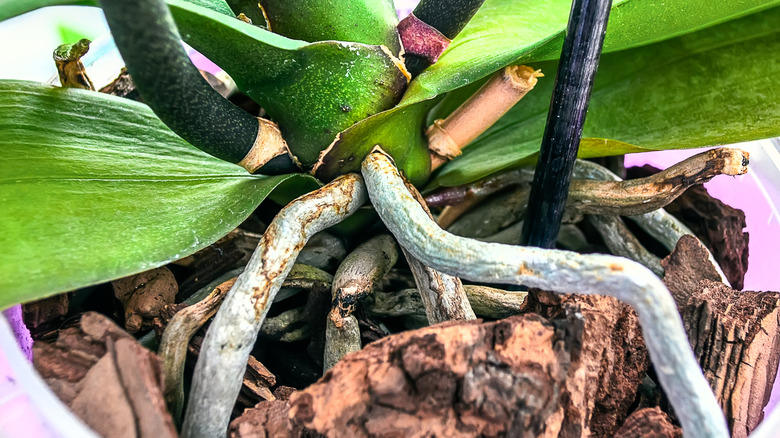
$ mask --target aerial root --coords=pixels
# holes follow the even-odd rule
[[[362,170],[369,196],[380,217],[405,250],[426,265],[451,275],[470,280],[522,285],[565,293],[596,294],[612,296],[633,306],[638,314],[647,346],[661,384],[673,405],[687,437],[728,437],[725,418],[693,354],[672,296],[663,284],[651,271],[635,262],[620,257],[601,255],[584,255],[567,251],[513,246],[482,242],[453,235],[441,229],[429,217],[406,186],[397,169],[382,151],[373,151],[363,163]]]
[[[326,332],[323,368],[326,372],[345,355],[361,349],[361,341],[357,318],[352,315],[360,301],[380,286],[385,275],[395,264],[398,258],[397,246],[393,237],[387,234],[374,237],[360,245],[343,260],[334,277],[332,285],[332,306],[326,324]]]
[[[473,311],[477,315],[494,319],[502,319],[519,313],[523,310],[523,306],[527,293],[523,292],[508,291],[491,287],[475,285],[464,285],[463,287]],[[373,315],[380,317],[397,317],[417,315],[427,315],[419,289],[404,289],[396,292],[382,292],[376,291],[367,299],[368,311]]]
[[[231,412],[239,392],[249,355],[269,308],[302,247],[310,236],[341,221],[356,211],[366,201],[366,192],[360,175],[344,175],[318,190],[300,197],[283,208],[269,226],[244,271],[237,279],[218,311],[205,337],[192,380],[192,386],[182,432],[184,438],[225,436]]]
[[[654,272],[657,276],[662,277],[664,272],[662,267],[660,258],[653,254],[645,248],[628,228],[623,220],[620,216],[610,215],[587,215],[588,219],[603,239],[607,247],[612,254],[627,258],[636,261]]]
[[[180,424],[184,400],[183,377],[188,345],[192,337],[214,314],[230,288],[235,284],[235,279],[230,279],[219,285],[206,297],[202,300],[177,312],[171,319],[163,332],[158,351],[162,364],[164,394],[167,405],[176,423]]]
[[[686,234],[694,235],[688,227],[662,209],[679,196],[690,186],[706,182],[718,175],[740,175],[746,173],[749,162],[749,153],[733,148],[716,148],[693,156],[649,177],[625,181],[604,167],[590,161],[576,160],[566,211],[586,214],[627,216],[670,251],[674,249],[679,238]],[[527,186],[533,178],[533,171],[524,168],[503,173],[469,185],[443,189],[425,197],[429,205],[446,206],[437,220],[441,226],[446,227],[458,220],[462,214],[490,196],[508,187]],[[721,281],[728,285],[728,281],[716,261],[710,255],[710,261],[721,274]]]

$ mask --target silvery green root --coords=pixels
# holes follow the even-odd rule
[[[637,311],[650,355],[661,383],[679,418],[686,436],[695,438],[714,437],[728,437],[728,431],[722,411],[692,352],[673,298],[661,281],[648,269],[635,262],[620,257],[601,255],[583,255],[572,252],[486,243],[453,235],[441,229],[428,216],[409,190],[389,157],[378,150],[370,154],[362,164],[362,171],[372,204],[387,227],[394,234],[400,245],[425,264],[443,272],[465,279],[523,285],[565,293],[598,294],[613,296],[633,306]]]
[[[326,318],[325,339],[325,345],[323,361],[323,372],[327,372],[331,368],[343,357],[348,354],[353,352],[358,351],[362,348],[361,340],[361,336],[357,319],[354,315],[349,315],[341,319],[341,326],[337,327],[331,318]]]
[[[612,254],[627,258],[636,261],[649,269],[660,277],[663,277],[664,272],[661,266],[660,259],[645,248],[627,227],[620,216],[610,215],[587,215],[588,219],[602,237],[606,245]]]
[[[661,208],[678,197],[687,187],[705,182],[718,175],[740,175],[747,172],[749,153],[733,148],[717,148],[698,154],[649,177],[624,181],[612,172],[598,164],[582,160],[576,160],[567,208],[583,213],[628,215],[635,222],[670,251],[674,250],[677,242],[682,235],[694,233],[684,225]],[[454,223],[466,210],[506,187],[527,184],[534,176],[530,169],[522,168],[508,172],[462,187],[455,187],[442,190],[427,197],[428,204],[439,205],[462,204],[445,208],[439,219],[439,223]],[[720,274],[722,283],[729,284],[719,265],[710,253],[710,261]],[[613,183],[595,182],[587,180],[601,180]],[[522,218],[521,214],[516,216],[515,221]]]
[[[333,300],[332,307],[326,322],[326,330],[323,367],[324,371],[328,370],[345,355],[351,352],[360,350],[361,346],[360,332],[357,319],[352,315],[359,302],[377,288],[386,274],[395,264],[398,258],[397,246],[393,237],[387,234],[383,234],[374,237],[361,244],[345,258],[339,267],[334,277],[331,291]]]
[[[339,222],[353,213],[366,201],[366,192],[360,175],[344,175],[318,190],[299,197],[282,209],[269,226],[245,269],[229,292],[216,315],[205,337],[192,380],[192,386],[182,432],[184,438],[225,436],[230,415],[239,392],[249,355],[263,321],[275,296],[292,267],[297,255],[310,236]]]

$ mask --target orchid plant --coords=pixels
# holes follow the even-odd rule
[[[101,4],[118,46],[145,104],[79,88],[54,87],[25,81],[0,82],[0,308],[107,281],[157,267],[196,252],[237,228],[267,197],[285,206],[264,236],[254,256],[225,301],[204,342],[183,427],[187,436],[214,436],[224,432],[249,352],[270,303],[307,237],[348,217],[368,200],[414,264],[458,278],[535,286],[555,291],[611,294],[636,306],[660,377],[689,436],[725,436],[725,426],[713,395],[694,360],[670,294],[651,271],[627,259],[482,243],[449,235],[430,222],[414,186],[424,192],[471,183],[503,172],[533,165],[539,151],[571,5],[571,1],[463,0],[423,0],[412,15],[399,23],[392,0],[102,0]],[[579,151],[580,158],[733,143],[780,136],[780,60],[780,0],[706,1],[698,0],[614,0]],[[496,76],[522,70],[531,85],[493,120],[448,154],[431,147],[430,134]],[[260,118],[232,105],[206,84],[184,54],[180,38],[220,66],[268,115]],[[0,21],[51,4],[97,5],[91,0],[0,0]]]

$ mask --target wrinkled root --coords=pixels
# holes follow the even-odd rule
[[[193,386],[183,431],[184,437],[205,437],[222,435],[227,428],[230,412],[238,394],[249,354],[270,305],[309,236],[342,220],[351,214],[365,201],[367,193],[382,220],[398,241],[415,273],[425,311],[430,321],[473,318],[474,314],[458,278],[487,282],[522,285],[567,293],[610,295],[626,302],[636,308],[650,354],[660,381],[673,405],[688,437],[728,437],[722,412],[694,357],[673,299],[667,289],[651,271],[637,263],[618,257],[486,243],[453,235],[439,228],[421,203],[419,193],[402,178],[389,157],[376,150],[365,159],[362,168],[365,185],[359,175],[347,175],[316,191],[297,199],[282,210],[266,231],[246,269],[230,291],[206,335],[193,379]],[[338,340],[333,335],[348,335],[348,344],[354,347],[359,339],[359,332],[352,322],[344,320],[347,330],[340,330],[329,320],[330,343]],[[456,296],[460,304],[453,306],[444,302],[449,295]],[[326,362],[332,363],[344,353],[332,348],[334,357]],[[438,277],[441,288],[424,286]],[[596,168],[595,173],[603,179],[615,179]],[[647,221],[658,221],[658,214],[649,213]],[[338,273],[333,284],[334,292],[340,282]]]
[[[353,213],[366,199],[365,188],[359,175],[352,174],[341,177],[318,190],[298,198],[282,209],[268,228],[244,271],[238,278],[222,304],[205,337],[193,377],[191,393],[182,431],[184,437],[207,437],[224,436],[228,426],[230,414],[239,392],[249,355],[269,308],[301,249],[310,236],[339,222]]]

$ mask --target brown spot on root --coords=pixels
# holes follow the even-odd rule
[[[527,263],[523,262],[524,263],[521,263],[517,271],[517,275],[524,276],[532,276],[536,274],[533,270],[529,269]]]
[[[623,271],[623,267],[621,265],[613,263],[609,265],[609,269],[614,272],[619,272]]]

